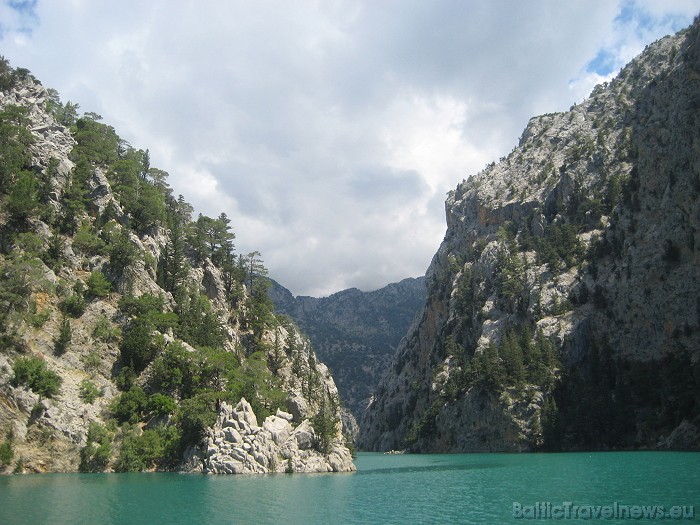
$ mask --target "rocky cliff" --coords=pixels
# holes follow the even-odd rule
[[[286,288],[273,281],[269,292],[278,312],[288,315],[310,339],[313,347],[319,356],[331,369],[343,401],[356,418],[362,413],[396,350],[401,339],[406,333],[413,319],[425,300],[426,295],[425,278],[406,278],[371,292],[363,292],[357,289],[344,290],[322,298],[303,296],[294,297]]]
[[[148,152],[132,148],[95,114],[76,115],[77,105],[61,103],[56,92],[45,88],[25,70],[14,70],[3,60],[0,64],[0,294],[0,472],[187,470],[212,472],[343,471],[355,470],[341,433],[338,391],[328,370],[295,327],[274,315],[261,283],[264,271],[256,254],[238,255],[234,252],[228,217],[191,219],[192,208],[167,186],[167,172],[151,167]],[[216,442],[233,454],[224,442],[216,441],[221,430],[230,431],[229,416],[236,419],[243,452],[254,446],[253,464],[245,461],[237,468],[220,467],[209,452]],[[235,418],[242,409],[248,427]],[[294,438],[293,443],[279,440],[284,433]]]
[[[427,302],[397,352],[361,422],[360,447],[371,450],[407,448],[417,451],[511,451],[540,449],[671,448],[700,448],[700,238],[700,21],[688,29],[652,44],[609,83],[597,86],[587,100],[565,112],[532,118],[512,153],[458,185],[446,201],[447,233],[427,273],[429,292]]]

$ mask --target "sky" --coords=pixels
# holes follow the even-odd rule
[[[229,0],[9,0],[0,0],[0,52],[15,67],[28,68],[45,86],[58,90],[62,100],[78,103],[81,111],[97,113],[135,148],[149,149],[151,165],[169,172],[169,184],[201,213],[215,217],[224,211],[231,220],[238,254],[260,251],[271,276],[297,295],[323,296],[352,286],[368,292],[407,277],[423,276],[445,233],[444,203],[448,190],[513,149],[530,116],[567,109],[585,98],[596,84],[609,78],[654,40],[688,26],[700,11],[700,0],[356,0]]]

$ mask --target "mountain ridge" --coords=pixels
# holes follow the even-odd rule
[[[291,317],[309,337],[316,352],[332,370],[342,397],[347,406],[354,415],[359,415],[366,405],[379,377],[408,328],[425,297],[425,277],[404,279],[367,293],[355,288],[340,291],[325,297],[295,296],[276,281],[271,281],[272,285],[269,293],[279,312]]]

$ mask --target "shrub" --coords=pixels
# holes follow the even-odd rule
[[[14,451],[11,443],[7,441],[0,444],[0,465],[5,466],[11,463],[14,456]]]
[[[145,430],[141,435],[137,435],[133,428],[123,440],[119,456],[115,465],[115,471],[120,472],[152,470],[157,467],[174,465],[177,461],[180,446],[180,434],[177,428],[172,426],[159,426],[154,429]]]
[[[104,471],[108,464],[111,457],[112,450],[111,443],[111,436],[107,428],[95,422],[91,422],[89,426],[86,446],[80,452],[80,459],[79,470],[82,472],[99,472]]]
[[[29,357],[25,358],[18,358],[13,365],[14,376],[12,382],[13,386],[26,386],[39,395],[43,397],[50,398],[58,394],[62,380],[60,376],[47,368],[45,361],[37,357]]]
[[[41,267],[41,262],[37,259],[24,257],[20,254],[15,254],[0,262],[0,306],[0,331],[7,333],[8,324],[15,321],[14,314],[21,312],[23,316],[30,304],[29,298],[32,291],[46,284]]]
[[[92,228],[89,222],[82,222],[73,239],[73,247],[85,254],[90,256],[95,255],[106,255],[107,251],[105,242],[92,232]]]
[[[37,312],[35,306],[32,312],[31,309],[28,316],[29,323],[35,328],[42,328],[46,322],[50,318],[51,314],[50,310],[46,309]]]
[[[150,396],[148,400],[148,411],[155,417],[161,417],[166,416],[175,412],[177,407],[174,399],[168,396],[159,393],[155,393]]]
[[[65,353],[68,347],[71,342],[72,337],[72,333],[71,329],[70,322],[67,318],[64,318],[61,323],[58,338],[54,342],[54,353],[59,356]]]
[[[79,395],[82,400],[86,403],[91,404],[99,397],[103,395],[102,391],[91,381],[86,379],[81,382],[79,391]]]
[[[99,368],[102,362],[100,356],[94,350],[87,351],[89,352],[80,358],[83,363],[86,371],[91,372],[96,372]]]
[[[7,438],[4,442],[0,443],[0,466],[5,466],[11,464],[12,460],[14,456],[14,451],[12,442],[13,440],[13,436],[12,432],[9,432]]]
[[[181,402],[176,415],[176,419],[183,435],[183,444],[193,443],[199,440],[202,436],[204,429],[211,426],[215,423],[217,415],[216,406],[216,400],[213,396],[205,394],[200,394]],[[221,397],[221,393],[215,393],[217,397]]]
[[[86,306],[85,300],[81,294],[75,294],[75,293],[63,300],[59,305],[60,310],[65,314],[70,316],[76,318],[80,317],[84,313]]]
[[[137,372],[142,372],[157,354],[159,348],[157,342],[153,336],[153,332],[155,328],[151,323],[140,319],[136,319],[132,321],[124,332],[120,346],[122,363],[130,367]]]
[[[120,333],[120,329],[112,324],[106,316],[102,315],[97,320],[93,328],[92,336],[101,341],[107,343],[115,341],[119,338]]]
[[[101,271],[93,271],[88,279],[87,284],[88,289],[87,292],[90,297],[107,297],[111,291],[111,284]]]
[[[115,419],[121,423],[129,422],[133,424],[138,422],[146,410],[148,401],[145,393],[141,387],[133,386],[127,391],[122,393],[119,397],[114,399],[110,406],[110,410]]]

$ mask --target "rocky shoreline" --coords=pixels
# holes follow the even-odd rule
[[[342,472],[351,472],[357,470],[339,432],[332,441],[325,454],[319,450],[319,440],[310,421],[306,418],[295,427],[292,414],[278,410],[276,415],[268,416],[260,427],[250,404],[243,397],[235,407],[225,402],[221,403],[218,417],[214,426],[208,429],[202,446],[192,451],[186,460],[184,470],[209,474],[240,474]]]

